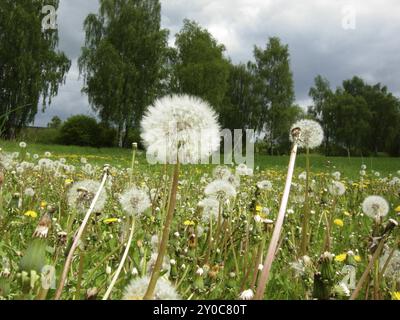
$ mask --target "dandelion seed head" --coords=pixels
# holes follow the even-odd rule
[[[334,196],[340,196],[344,194],[346,190],[346,188],[344,184],[338,181],[333,181],[328,187],[329,193]]]
[[[151,205],[150,199],[147,193],[143,190],[139,189],[134,186],[123,193],[120,197],[120,203],[123,209],[128,215],[137,216],[141,215],[144,211],[150,207]]]
[[[291,131],[296,128],[300,128],[300,134],[298,144],[300,148],[307,148],[312,149],[316,148],[320,146],[323,140],[324,136],[323,130],[321,126],[318,122],[312,120],[304,119],[306,120],[301,120],[297,122],[292,126]],[[290,140],[293,141],[292,135],[290,135]]]
[[[382,197],[372,195],[374,196],[369,196],[363,201],[362,206],[363,213],[370,217],[376,219],[378,219],[387,215],[389,210],[389,205],[387,201]]]
[[[68,202],[69,206],[75,209],[79,212],[86,212],[89,208],[97,192],[100,187],[100,183],[96,181],[92,180],[86,180],[75,183],[68,192]],[[107,195],[104,189],[100,193],[99,197],[97,201],[94,206],[94,212],[101,212],[104,206],[107,199]]]
[[[178,157],[181,163],[197,163],[208,158],[211,154],[219,148],[220,136],[220,127],[217,120],[217,116],[215,112],[209,104],[199,98],[186,95],[175,95],[164,97],[155,101],[153,105],[149,107],[143,118],[141,125],[142,131],[141,136],[147,149],[147,154],[161,163],[175,163]]]
[[[248,290],[244,290],[240,295],[239,298],[242,300],[252,300],[254,296],[254,293],[252,289],[246,289]]]
[[[148,285],[150,281],[150,276],[146,276],[132,280],[128,286],[124,290],[123,300],[142,300],[147,290]],[[171,282],[163,277],[160,277],[158,280],[155,288],[154,297],[155,300],[179,300],[180,297],[174,286],[171,283]]]
[[[272,189],[272,183],[270,181],[266,180],[262,180],[257,183],[257,187],[262,190],[271,191]]]
[[[227,199],[232,198],[236,196],[236,191],[234,187],[228,182],[224,180],[214,180],[206,186],[205,190],[205,194],[208,196],[213,196],[221,200],[223,199]]]

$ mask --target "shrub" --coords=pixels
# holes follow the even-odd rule
[[[59,143],[67,145],[90,146],[97,147],[101,146],[102,129],[94,118],[84,115],[77,115],[71,117],[65,121],[60,130]]]

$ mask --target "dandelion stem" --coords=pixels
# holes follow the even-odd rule
[[[94,209],[94,207],[103,189],[107,179],[109,173],[109,169],[106,165],[104,172],[103,178],[100,186],[87,212],[81,225],[73,242],[70,250],[67,257],[59,284],[55,294],[55,300],[59,300],[61,296],[68,274],[73,258],[74,253],[77,247],[78,247],[79,241],[83,234],[88,221]]]
[[[310,212],[309,205],[309,182],[310,168],[309,153],[309,149],[307,146],[306,151],[306,178],[305,193],[304,208],[304,212],[302,228],[301,245],[300,252],[300,256],[302,256],[306,255],[308,249],[309,229]]]
[[[356,300],[363,286],[376,259],[377,259],[381,252],[383,248],[385,241],[385,237],[383,237],[380,241],[380,242],[376,250],[371,258],[369,263],[363,274],[360,279],[356,287],[349,300]]]
[[[297,142],[299,131],[291,133],[295,137],[291,153],[288,169],[287,177],[284,191],[277,219],[268,250],[266,258],[264,264],[261,276],[259,280],[256,293],[254,299],[257,300],[261,300],[264,296],[265,291],[271,268],[275,255],[278,242],[280,237],[283,224],[285,216],[287,204],[289,196],[293,174],[297,151],[298,146]]]
[[[159,247],[159,251],[156,262],[153,269],[149,285],[143,299],[148,300],[152,299],[154,295],[154,291],[159,277],[162,265],[167,248],[169,238],[170,230],[171,225],[176,205],[176,198],[179,176],[179,168],[180,166],[179,161],[176,162],[174,171],[172,187],[171,189],[167,215],[165,221],[163,233],[161,242]]]
[[[118,269],[117,270],[102,300],[106,300],[108,299],[115,284],[118,278],[125,263],[132,241],[134,232],[135,224],[135,219],[133,216],[131,219],[132,221],[130,233],[128,241],[127,241],[125,250],[123,255],[119,263]]]
[[[132,185],[133,173],[134,166],[135,162],[135,159],[137,147],[137,143],[132,143],[132,158],[130,171],[129,176],[129,183],[130,187]]]

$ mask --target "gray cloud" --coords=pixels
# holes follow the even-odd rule
[[[333,88],[341,84],[343,80],[358,74],[370,83],[382,82],[395,94],[400,95],[400,71],[397,67],[400,63],[400,44],[397,40],[400,23],[398,16],[400,4],[397,0],[386,0],[384,4],[375,0],[310,0],[306,1],[286,0],[279,1],[267,0],[162,0],[162,26],[170,30],[170,44],[174,43],[174,35],[180,30],[184,18],[196,20],[226,46],[228,56],[236,63],[251,60],[254,45],[265,47],[269,36],[279,36],[285,44],[289,45],[297,102],[304,107],[310,103],[308,91],[316,75],[321,74],[329,79]],[[44,113],[37,116],[36,125],[45,125],[53,114],[65,118],[74,113],[90,113],[87,98],[81,94],[82,82],[78,78],[76,60],[80,53],[80,49],[84,42],[83,21],[88,13],[97,12],[98,0],[69,0],[62,1],[58,14],[58,20],[60,36],[60,49],[66,52],[74,63],[68,76],[66,85],[61,88],[51,107]],[[356,25],[354,30],[343,29],[344,9],[350,6],[356,13]]]

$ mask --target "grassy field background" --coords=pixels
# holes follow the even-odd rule
[[[47,151],[51,152],[53,158],[65,158],[68,160],[79,161],[81,157],[85,157],[93,163],[100,165],[107,164],[120,167],[130,167],[131,155],[130,149],[112,148],[100,148],[69,146],[37,144],[28,144],[26,152],[42,155]],[[396,173],[400,168],[400,159],[387,157],[367,157],[363,158],[359,157],[328,157],[316,154],[311,155],[311,170],[315,172],[330,172],[339,171],[347,177],[358,177],[361,165],[366,165],[368,173],[372,170],[377,171],[383,176]],[[259,167],[261,170],[266,169],[281,171],[286,170],[289,159],[288,155],[278,156],[272,156],[260,154],[255,154],[255,167]],[[16,141],[4,141],[0,140],[0,147],[6,152],[22,151]],[[305,156],[300,153],[297,158],[296,163],[296,172],[301,172],[305,170]],[[139,165],[148,167],[144,152],[140,152],[137,158]],[[205,166],[210,168],[213,166]]]

